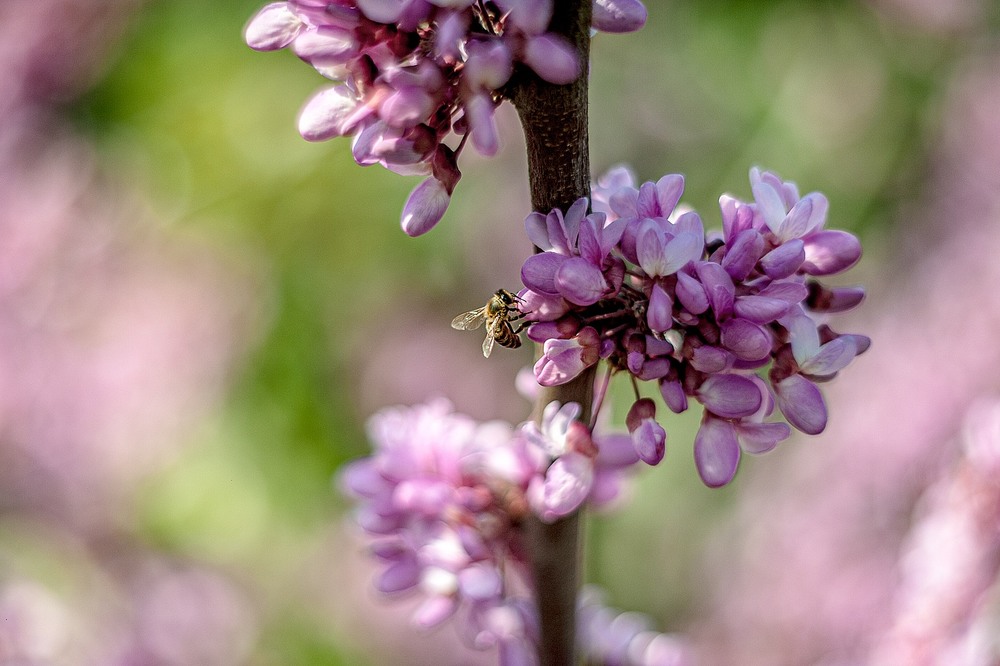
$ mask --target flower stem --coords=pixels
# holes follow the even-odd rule
[[[565,212],[578,198],[590,196],[590,177],[587,100],[592,0],[558,0],[549,30],[568,39],[579,55],[582,73],[572,84],[560,85],[547,83],[525,68],[518,73],[509,93],[520,117],[526,141],[532,209],[546,214],[555,207]],[[571,666],[575,664],[575,612],[580,566],[580,514],[575,514],[548,525],[536,519],[529,522],[527,529],[540,626],[539,655],[541,666]],[[564,404],[572,401],[581,404],[580,420],[586,424],[591,418],[595,369],[591,367],[571,382],[542,390],[534,412],[538,420],[545,405],[554,399]]]

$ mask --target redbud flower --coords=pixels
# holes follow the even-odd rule
[[[596,213],[588,214],[585,198],[563,212],[533,213],[524,221],[528,237],[542,252],[529,257],[522,266],[522,307],[530,324],[528,337],[543,344],[543,355],[534,367],[536,379],[545,387],[566,383],[603,358],[613,371],[626,372],[639,380],[657,380],[663,399],[673,412],[684,411],[691,396],[707,408],[694,446],[698,472],[709,486],[725,485],[734,477],[742,452],[758,454],[768,451],[791,433],[788,425],[771,420],[775,405],[791,426],[811,435],[824,430],[828,413],[817,383],[831,379],[871,344],[866,336],[835,333],[818,318],[859,305],[864,291],[855,287],[824,288],[814,278],[847,269],[860,258],[860,243],[848,232],[825,230],[828,202],[820,192],[800,197],[795,185],[754,167],[749,174],[755,202],[746,203],[727,195],[720,198],[723,232],[706,235],[699,215],[678,207],[684,186],[684,177],[674,174],[636,187],[626,167],[617,167],[593,186]],[[662,459],[665,431],[656,420],[651,401],[644,399],[634,405],[626,422],[639,457],[651,465]],[[768,384],[757,375],[767,369]]]
[[[600,356],[600,341],[596,330],[590,327],[582,330],[570,339],[551,338],[545,341],[542,355],[534,366],[535,376],[541,386],[553,386],[563,384],[576,377],[588,367],[595,364]]]
[[[631,435],[633,445],[638,456],[645,464],[656,465],[661,461],[665,453],[666,431],[655,421],[655,403],[647,397],[636,401],[630,409],[626,418],[626,424]]]
[[[447,209],[450,200],[450,196],[445,187],[436,179],[428,178],[415,188],[411,193],[404,207],[401,222],[404,232],[411,236],[418,236],[428,231],[440,221]]]
[[[353,136],[352,155],[359,165],[379,164],[399,174],[430,176],[440,181],[449,197],[460,175],[456,161],[467,139],[483,155],[495,155],[501,140],[493,117],[517,65],[531,69],[541,78],[554,84],[569,84],[585,70],[573,46],[562,36],[547,32],[553,9],[552,0],[499,0],[485,4],[471,0],[289,0],[266,5],[246,24],[245,40],[252,49],[267,51],[288,48],[335,84],[312,96],[299,114],[299,131],[305,139],[315,141],[341,136]],[[595,0],[594,28],[611,32],[627,32],[639,29],[645,21],[645,9],[639,0]],[[438,191],[430,204],[410,198],[403,215],[403,229],[412,236],[428,231],[440,218],[449,200]],[[443,143],[453,133],[463,136],[455,153]]]
[[[530,510],[547,522],[571,514],[585,502],[595,506],[606,505],[619,495],[626,471],[639,460],[625,435],[609,435],[593,438],[589,428],[579,420],[580,404],[552,402],[546,406],[540,423],[525,422],[516,429],[502,422],[479,423],[453,411],[449,402],[439,399],[417,407],[384,409],[369,420],[369,434],[375,449],[372,456],[346,465],[339,477],[343,490],[357,500],[356,521],[373,540],[372,552],[383,565],[375,586],[385,594],[417,593],[423,597],[410,619],[415,626],[428,629],[454,617],[475,648],[499,648],[501,664],[535,664],[535,621],[531,606],[512,591],[512,581],[525,581],[529,576],[520,526]]]
[[[589,428],[577,419],[581,411],[580,405],[572,402],[562,405],[554,400],[544,408],[540,424],[525,422],[517,429],[523,448],[538,464],[535,474],[528,484],[526,497],[534,512],[544,521],[550,522],[575,512],[586,500],[599,507],[605,505],[618,496],[624,472],[639,460],[628,438],[620,435],[592,436]]]
[[[380,591],[391,594],[418,588],[426,597],[413,616],[414,623],[425,628],[436,625],[460,610],[505,603],[506,588],[504,567],[518,567],[515,525],[527,507],[521,491],[539,464],[524,451],[511,446],[513,431],[509,425],[497,423],[480,424],[453,411],[448,401],[439,400],[421,406],[383,410],[369,421],[369,434],[376,448],[374,455],[346,466],[340,476],[342,488],[361,502],[356,516],[361,527],[375,539],[374,554],[386,564],[376,584]],[[474,622],[474,613],[465,618],[476,632],[488,631]]]
[[[631,32],[637,30],[643,26],[647,17],[646,8],[637,0],[593,0],[593,27],[599,31],[615,33],[622,32]]]

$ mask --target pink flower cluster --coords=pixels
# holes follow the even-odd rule
[[[418,407],[386,409],[370,418],[369,431],[376,453],[345,467],[340,478],[345,491],[360,501],[356,515],[359,525],[374,539],[373,554],[386,565],[375,584],[381,592],[394,594],[419,590],[425,597],[412,619],[418,627],[431,628],[456,615],[470,645],[483,649],[498,647],[504,664],[532,664],[536,631],[533,606],[526,599],[529,577],[521,524],[531,511],[548,521],[573,512],[585,501],[598,506],[616,497],[624,471],[637,461],[627,436],[610,436],[594,444],[588,430],[577,420],[579,405],[550,403],[540,426],[528,422],[517,428],[502,422],[479,423],[452,410],[451,404],[441,398]]]
[[[289,47],[322,75],[339,83],[319,91],[306,104],[299,115],[299,130],[304,138],[316,141],[341,136],[353,136],[353,157],[361,165],[379,164],[403,175],[418,174],[429,176],[410,194],[401,219],[404,232],[415,236],[430,230],[442,217],[461,175],[456,161],[467,140],[483,155],[494,155],[500,143],[493,113],[504,97],[504,88],[522,65],[555,85],[571,83],[584,68],[571,44],[547,30],[553,13],[553,0],[290,0],[266,5],[249,21],[244,35],[249,46],[263,52]],[[647,13],[640,0],[593,0],[593,28],[609,32],[628,32],[641,28]],[[443,142],[453,132],[462,137],[455,149]]]
[[[681,175],[669,175],[636,188],[628,170],[618,167],[594,185],[594,213],[587,214],[588,201],[582,198],[565,212],[533,213],[524,221],[528,237],[541,251],[524,261],[520,309],[533,321],[526,334],[544,347],[534,370],[538,382],[546,387],[566,383],[603,358],[614,371],[627,372],[636,379],[656,381],[666,405],[674,412],[686,411],[691,396],[705,407],[705,415],[695,442],[696,465],[705,484],[715,487],[727,484],[734,477],[742,452],[764,453],[791,434],[788,425],[770,419],[776,405],[791,425],[810,435],[824,430],[828,413],[816,383],[830,380],[871,342],[865,336],[836,333],[822,321],[827,315],[851,309],[863,300],[862,288],[826,288],[815,279],[844,271],[858,261],[862,252],[857,238],[847,232],[825,229],[828,201],[818,191],[801,197],[794,184],[754,168],[749,173],[754,202],[748,203],[727,195],[720,198],[723,231],[706,235],[698,213],[677,209],[685,185]],[[626,419],[637,454],[648,464],[658,464],[665,451],[666,434],[655,418],[655,402],[647,398],[636,400]],[[767,382],[758,374],[769,366]]]

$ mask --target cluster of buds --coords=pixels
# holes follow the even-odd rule
[[[550,83],[565,84],[577,79],[584,65],[568,41],[548,31],[554,0],[290,0],[268,4],[251,19],[245,31],[246,42],[254,49],[265,51],[288,48],[336,84],[319,91],[306,103],[299,116],[299,131],[305,139],[317,141],[342,136],[353,136],[353,156],[359,165],[379,164],[400,174],[429,176],[412,192],[404,208],[401,227],[410,235],[424,234],[442,218],[460,176],[457,160],[468,139],[480,154],[494,155],[500,143],[493,115],[518,67],[525,66]],[[643,26],[647,14],[640,0],[593,0],[593,28],[609,32],[630,32]],[[452,132],[462,137],[453,149],[443,142]]]
[[[594,213],[587,214],[588,200],[578,200],[567,212],[533,213],[524,221],[529,239],[542,251],[526,260],[522,268],[521,309],[532,323],[526,334],[544,347],[534,370],[538,382],[546,387],[566,383],[603,358],[613,371],[628,372],[634,379],[656,381],[665,404],[676,413],[687,409],[689,396],[705,406],[704,418],[695,442],[696,465],[703,481],[712,488],[729,483],[735,474],[742,451],[762,454],[790,435],[788,424],[770,419],[776,405],[790,424],[804,433],[817,434],[825,428],[828,413],[816,383],[828,380],[871,344],[866,336],[837,334],[820,318],[850,309],[863,300],[862,288],[826,288],[815,279],[844,271],[858,261],[862,252],[857,238],[847,232],[825,229],[828,201],[820,192],[800,196],[794,184],[754,168],[750,173],[752,204],[726,195],[720,199],[723,231],[706,235],[699,214],[676,208],[683,191],[683,176],[669,175],[636,188],[628,170],[617,168],[594,185]],[[636,401],[626,419],[638,456],[648,464],[657,464],[664,454],[666,434],[655,418],[655,402],[645,397]],[[758,374],[769,367],[766,382]]]

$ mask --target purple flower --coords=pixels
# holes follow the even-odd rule
[[[819,193],[812,193],[800,199],[794,183],[783,181],[772,172],[762,172],[756,166],[750,170],[751,188],[754,194],[757,216],[780,244],[800,238],[804,255],[803,271],[811,275],[821,276],[842,272],[856,263],[861,255],[861,247],[856,237],[846,232],[824,230],[829,204],[825,196]]]
[[[445,187],[436,179],[428,178],[415,188],[411,193],[404,206],[400,225],[409,236],[417,236],[427,232],[437,224],[443,216],[447,209],[450,197]]]
[[[517,448],[511,427],[496,423],[481,424],[453,412],[449,403],[440,400],[416,407],[388,409],[373,416],[369,423],[369,434],[376,448],[373,455],[344,467],[339,479],[345,491],[360,501],[357,516],[362,527],[376,539],[374,553],[386,565],[377,581],[378,590],[391,594],[419,588],[426,598],[412,618],[418,626],[429,627],[444,621],[460,608],[505,599],[504,567],[521,566],[517,560],[510,560],[513,525],[526,505],[522,492],[540,464],[527,450]]]
[[[724,420],[713,417],[707,411],[694,441],[694,453],[697,470],[703,482],[710,487],[719,487],[727,484],[734,478],[740,459],[740,451],[736,430],[732,424]]]
[[[574,48],[565,38],[555,34],[542,34],[529,37],[523,51],[523,61],[543,79],[552,83],[562,85],[571,83],[579,77],[582,70],[582,65]]]
[[[656,465],[662,460],[665,453],[666,432],[655,419],[655,403],[646,397],[635,402],[630,409],[626,417],[626,424],[631,435],[632,443],[639,458],[648,465]]]
[[[551,402],[544,409],[540,424],[525,422],[517,429],[524,448],[536,463],[535,473],[528,482],[526,497],[533,511],[544,521],[550,522],[575,512],[586,501],[598,507],[608,504],[619,495],[624,474],[639,460],[628,436],[606,435],[593,438],[588,427],[577,419],[581,411],[579,404]]]
[[[717,374],[709,376],[701,385],[696,392],[697,398],[705,407],[709,411],[723,418],[740,418],[754,414],[761,408],[762,398],[758,385],[748,378],[737,374]]]
[[[554,400],[544,408],[540,425],[530,422],[523,423],[519,431],[527,438],[529,443],[551,458],[555,458],[573,451],[589,454],[594,453],[589,431],[578,419],[582,409],[579,404],[572,402],[562,405]]]
[[[575,378],[588,367],[595,364],[600,356],[600,341],[596,330],[591,327],[583,328],[575,337],[568,339],[558,339],[554,338],[546,340],[543,346],[543,353],[534,366],[534,371],[537,381],[543,386],[554,386],[563,384]]]
[[[543,386],[565,383],[602,358],[616,371],[629,373],[635,380],[657,380],[664,401],[673,412],[685,411],[690,396],[705,405],[707,415],[694,445],[699,471],[708,485],[728,484],[737,468],[741,451],[757,454],[770,450],[791,433],[788,424],[769,421],[776,405],[792,426],[812,435],[826,427],[826,408],[816,383],[831,379],[871,344],[866,336],[837,333],[808,314],[842,312],[862,302],[861,288],[825,288],[814,277],[847,268],[861,255],[853,235],[825,230],[828,202],[819,192],[800,197],[795,186],[766,171],[750,170],[754,203],[721,196],[722,232],[706,235],[699,215],[678,209],[684,178],[673,174],[635,188],[632,173],[618,166],[594,185],[596,213],[587,215],[587,200],[578,200],[567,212],[531,213],[524,223],[529,238],[542,252],[527,259],[521,267],[529,338],[543,343],[543,355],[535,365],[535,376]],[[646,399],[635,403],[626,421],[637,456],[651,465],[662,459],[666,434]],[[752,373],[768,370],[769,384]]]
[[[821,433],[825,429],[827,421],[827,411],[823,397],[816,385],[801,375],[792,375],[775,383],[774,387],[778,405],[782,413],[794,427],[807,434],[815,435]]]
[[[616,33],[632,32],[641,28],[645,23],[647,16],[646,9],[639,0],[593,0],[593,17],[592,22],[595,29],[603,32]]]
[[[676,225],[646,218],[638,225],[635,238],[637,262],[646,274],[652,277],[665,277],[675,273],[689,263],[700,258],[704,250],[704,231],[699,217],[694,213],[686,213]]]
[[[299,16],[290,9],[288,2],[274,2],[263,7],[248,23],[244,32],[245,40],[252,49],[263,51],[278,50],[287,46],[306,28],[305,24]]]
[[[306,140],[319,141],[341,136],[354,136],[353,155],[360,165],[379,164],[402,175],[429,174],[440,180],[450,195],[455,185],[432,165],[435,153],[446,148],[445,141],[453,132],[468,137],[472,146],[483,155],[495,155],[501,142],[493,113],[504,98],[503,89],[518,64],[533,69],[543,80],[562,85],[575,80],[585,68],[573,46],[562,36],[547,32],[552,13],[552,0],[497,0],[494,10],[485,10],[474,0],[370,0],[318,2],[311,0],[291,0],[266,4],[248,23],[243,34],[249,47],[265,52],[288,47],[323,76],[338,83],[312,96],[299,114],[299,131]],[[637,30],[645,21],[645,9],[638,0],[596,0],[595,27],[614,33]],[[459,153],[467,142],[459,140]]]
[[[571,452],[561,456],[552,462],[543,476],[536,478],[528,488],[528,500],[536,514],[545,522],[553,522],[576,511],[583,503],[589,494],[594,481],[594,468],[593,459],[575,452]]]

